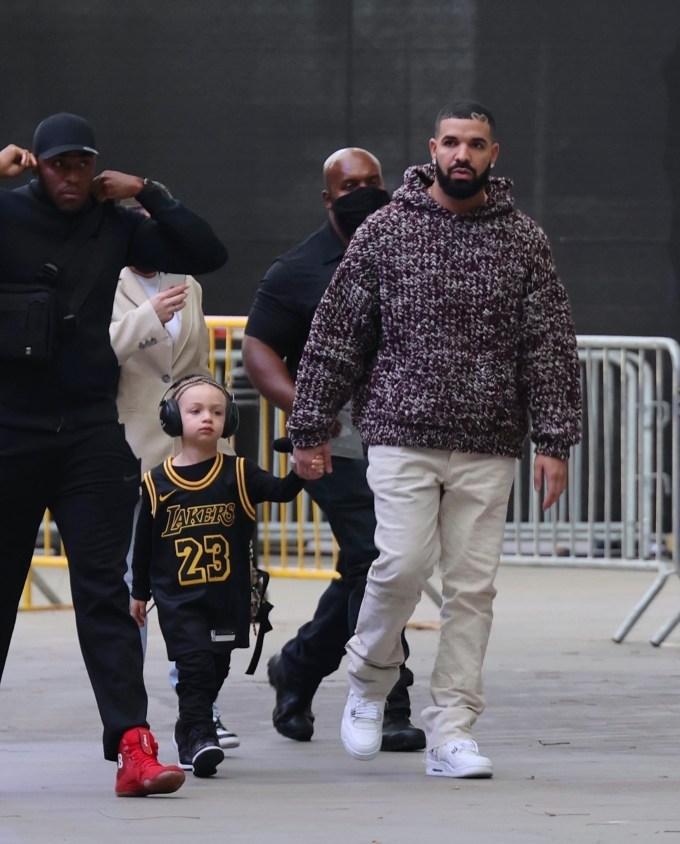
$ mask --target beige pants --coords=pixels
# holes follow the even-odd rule
[[[377,522],[376,542],[380,555],[371,567],[354,637],[348,643],[350,687],[355,694],[369,700],[383,700],[396,681],[403,658],[400,635],[419,600],[424,585],[439,562],[442,584],[441,631],[431,679],[432,704],[422,712],[429,748],[471,735],[471,729],[484,706],[482,668],[492,620],[492,603],[496,593],[494,582],[500,556],[508,501],[514,476],[515,458],[401,447],[370,446],[367,479],[374,493]]]

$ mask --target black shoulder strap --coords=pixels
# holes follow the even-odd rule
[[[95,285],[109,257],[109,253],[105,247],[98,239],[107,222],[111,220],[111,214],[107,212],[111,203],[107,202],[100,204],[96,211],[100,212],[98,225],[90,234],[91,242],[93,246],[88,262],[78,283],[71,296],[70,305],[70,313],[75,315]]]
[[[89,243],[91,244],[89,260],[79,282],[73,292],[66,312],[73,315],[85,300],[96,282],[107,259],[106,249],[95,249],[96,243],[94,241],[100,233],[110,202],[100,203],[89,215],[61,247],[51,261],[40,267],[37,274],[39,279],[54,282],[60,272],[64,270],[78,253]]]
[[[269,615],[274,606],[266,598],[266,592],[270,577],[269,573],[254,566],[251,559],[251,573],[255,575],[252,589],[256,592],[257,610],[254,618],[252,618],[253,625],[258,624],[258,629],[253,654],[245,674],[250,675],[254,674],[262,652],[265,634],[273,629],[269,617]]]
[[[274,606],[267,601],[263,600],[260,608],[260,612],[258,616],[258,630],[253,654],[245,674],[249,675],[253,675],[259,662],[264,642],[264,635],[273,629],[268,615]]]
[[[91,237],[96,235],[102,223],[106,210],[105,203],[99,203],[91,213],[87,215],[83,222],[61,247],[53,258],[52,263],[59,269],[63,270],[73,259],[78,252]]]

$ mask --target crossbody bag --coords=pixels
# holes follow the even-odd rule
[[[0,360],[19,360],[43,363],[52,360],[61,337],[74,329],[77,311],[98,279],[105,258],[104,249],[96,250],[97,240],[106,210],[105,204],[100,204],[62,246],[53,260],[45,263],[38,269],[32,282],[20,284],[0,282]],[[72,294],[65,313],[59,308],[58,280],[73,259],[87,244],[89,259],[79,282]]]

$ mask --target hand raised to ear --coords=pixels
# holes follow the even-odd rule
[[[9,178],[19,175],[28,169],[35,170],[37,167],[37,162],[35,157],[29,150],[11,144],[0,151],[0,177],[5,178]]]
[[[144,180],[140,177],[135,176],[116,171],[106,170],[93,179],[92,192],[97,201],[101,202],[112,199],[118,200],[136,197],[144,187]]]

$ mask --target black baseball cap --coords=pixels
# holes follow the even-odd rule
[[[36,157],[47,159],[66,152],[77,151],[98,155],[93,130],[85,119],[77,115],[68,113],[58,113],[44,119],[37,127],[34,133],[32,152]]]

